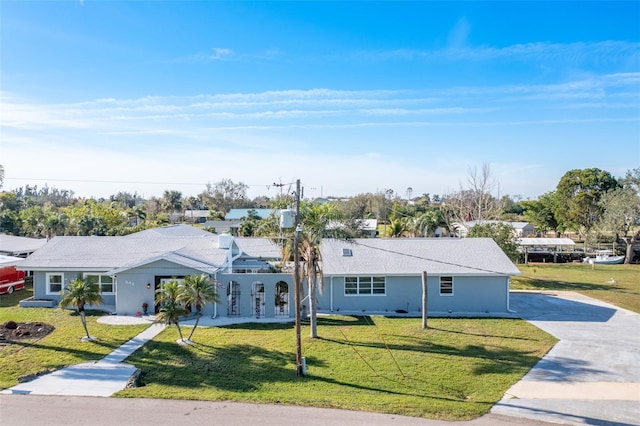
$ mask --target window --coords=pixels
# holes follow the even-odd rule
[[[114,293],[114,286],[113,277],[106,275],[89,274],[85,274],[85,278],[89,284],[96,285],[100,293]]]
[[[46,273],[46,290],[47,294],[58,294],[63,288],[63,274],[57,273]]]
[[[440,295],[453,295],[453,277],[449,276],[442,276],[444,277],[440,277]]]
[[[345,295],[385,295],[385,277],[345,277]]]

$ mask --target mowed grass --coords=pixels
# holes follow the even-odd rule
[[[97,319],[104,313],[88,311],[87,320],[90,334],[99,340],[92,342],[82,342],[81,338],[85,335],[80,318],[75,312],[56,308],[19,308],[18,301],[31,296],[31,289],[27,288],[8,295],[0,295],[0,325],[10,320],[17,322],[44,322],[54,326],[56,330],[40,340],[31,339],[15,341],[11,343],[0,342],[0,389],[17,385],[19,377],[46,371],[54,370],[82,362],[100,359],[142,331],[147,326],[111,326],[97,323]]]
[[[307,377],[295,376],[295,332],[292,324],[250,324],[222,327],[200,328],[194,334],[195,345],[177,346],[178,335],[175,327],[168,328],[126,361],[142,369],[143,387],[120,391],[115,396],[275,403],[369,411],[448,420],[472,419],[484,414],[557,342],[553,337],[521,320],[497,319],[429,319],[429,330],[421,329],[421,319],[337,316],[319,318],[318,339],[309,339],[307,324],[302,327],[302,349],[307,365]]]
[[[541,264],[517,265],[523,276],[511,278],[511,289],[528,290],[559,290],[574,291],[615,305],[635,312],[640,313],[640,265],[593,265],[569,263],[565,264]]]

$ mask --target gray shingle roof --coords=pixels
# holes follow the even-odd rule
[[[435,238],[431,239],[415,238],[396,238],[392,239],[356,239],[351,242],[332,239],[323,239],[321,246],[321,252],[324,275],[356,275],[360,274],[399,275],[415,275],[427,270],[427,274],[468,275],[520,275],[519,271],[492,239],[486,238]],[[342,251],[346,248],[351,249],[352,256],[344,256]]]
[[[173,257],[174,260],[182,259],[186,262],[195,262],[199,265],[221,266],[227,258],[227,251],[218,247],[218,236],[187,226],[173,226],[169,227],[152,229],[121,237],[55,237],[21,264],[21,269],[50,269],[107,270],[145,263],[150,259]]]
[[[5,253],[30,253],[42,247],[47,241],[46,239],[40,239],[7,235],[2,234],[0,237],[0,252]]]
[[[279,259],[281,256],[281,250],[277,245],[267,238],[248,238],[234,238],[234,241],[240,249],[245,255],[245,257],[268,259]]]

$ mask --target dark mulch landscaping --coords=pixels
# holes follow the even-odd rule
[[[8,321],[5,323],[0,325],[0,342],[8,342],[27,339],[39,339],[49,334],[56,328],[52,325],[40,322],[20,322]]]

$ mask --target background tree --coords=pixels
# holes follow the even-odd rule
[[[171,223],[175,223],[175,218],[176,212],[181,210],[183,205],[182,194],[181,192],[173,190],[171,191],[168,190],[164,192],[162,200],[162,205],[165,210],[171,213]]]
[[[180,317],[189,313],[179,298],[180,294],[179,282],[175,279],[172,279],[156,291],[156,302],[159,306],[159,311],[154,322],[165,324],[170,326],[175,324],[179,334],[180,342],[184,342],[184,340],[179,323]]]
[[[601,221],[603,227],[615,234],[625,242],[626,248],[625,264],[630,264],[634,255],[633,250],[633,243],[640,235],[640,228],[632,235],[630,232],[640,219],[640,168],[627,172],[627,177],[621,180],[623,186],[607,193],[602,195],[599,204],[604,211]]]
[[[567,172],[560,180],[555,191],[556,201],[554,205],[554,214],[560,230],[575,230],[587,237],[593,226],[600,221],[604,212],[604,208],[599,202],[601,198],[607,191],[612,190],[618,186],[616,179],[608,172],[595,168],[575,169]]]
[[[480,173],[477,168],[469,169],[466,188],[460,185],[460,191],[447,195],[444,201],[446,205],[447,222],[450,224],[454,222],[479,221],[499,219],[503,209],[501,201],[490,193],[496,188],[497,184],[491,174],[491,170],[489,164],[484,164]]]
[[[73,306],[80,316],[82,324],[88,340],[92,340],[87,327],[85,312],[85,304],[95,305],[101,303],[103,299],[100,294],[97,284],[93,284],[79,277],[67,284],[61,293],[62,297],[58,305],[63,308],[69,306]]]
[[[408,219],[404,218],[397,218],[399,219],[392,220],[389,225],[386,229],[386,237],[396,238],[409,236],[411,231],[411,227]]]
[[[417,237],[430,237],[434,236],[435,231],[438,226],[446,226],[440,209],[433,209],[420,214],[412,219],[412,223],[413,231],[413,235]]]
[[[195,307],[196,313],[196,321],[186,341],[191,341],[193,335],[195,330],[198,326],[201,316],[202,308],[209,302],[218,303],[219,299],[216,289],[215,283],[204,273],[199,275],[192,275],[185,277],[183,283],[179,285],[179,290],[178,301],[186,305]]]
[[[554,231],[556,234],[558,230],[558,223],[554,215],[555,205],[557,199],[554,192],[549,192],[539,197],[538,200],[523,200],[519,202],[524,211],[524,216],[526,220],[536,227],[537,230],[543,234],[549,231]]]
[[[235,183],[229,179],[224,179],[214,184],[207,184],[204,192],[200,194],[200,197],[209,210],[220,210],[226,212],[233,208],[249,208],[253,207],[252,203],[247,197],[246,192],[249,186],[241,182]]]
[[[508,257],[514,262],[518,261],[519,256],[516,239],[513,226],[500,222],[492,223],[478,224],[472,227],[467,236],[469,238],[477,238],[481,237],[488,238],[492,238]]]

